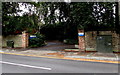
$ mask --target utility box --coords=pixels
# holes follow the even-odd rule
[[[7,40],[7,47],[14,48],[14,42],[9,40],[8,42]]]
[[[110,35],[100,35],[102,36],[97,36],[97,50],[98,52],[111,53],[113,52],[112,47],[112,36]]]

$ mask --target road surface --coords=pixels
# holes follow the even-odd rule
[[[37,57],[25,56],[14,55],[2,54],[2,60],[0,60],[0,63],[2,63],[2,73],[118,73],[118,64],[114,64],[102,63],[90,62],[82,61],[68,60],[60,59],[44,58]]]

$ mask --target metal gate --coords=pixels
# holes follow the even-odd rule
[[[99,52],[110,53],[114,52],[112,50],[112,36],[110,35],[103,35],[105,36],[101,35],[99,36],[97,36],[97,51]]]

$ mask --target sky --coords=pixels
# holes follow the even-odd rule
[[[28,7],[27,5],[27,9],[24,5],[21,4],[23,3],[19,3],[20,10],[22,10],[22,12],[18,12],[19,15],[22,16],[22,14],[26,12],[27,14],[29,12]],[[31,8],[32,11],[34,8]]]
[[[20,3],[19,8],[20,6],[20,10],[22,10],[22,12],[18,12],[19,15],[22,16],[22,14],[26,12],[27,13],[30,11],[26,8],[25,7],[25,6]],[[72,0],[64,0],[64,2],[68,2],[68,3]],[[38,2],[38,0],[37,0],[33,0],[31,1]],[[31,10],[34,10],[34,8],[31,8]],[[58,11],[55,12],[58,13]]]

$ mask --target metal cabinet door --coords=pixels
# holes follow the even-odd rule
[[[107,36],[97,36],[97,51],[99,52],[110,53],[114,52],[112,50],[112,36],[105,35]]]

